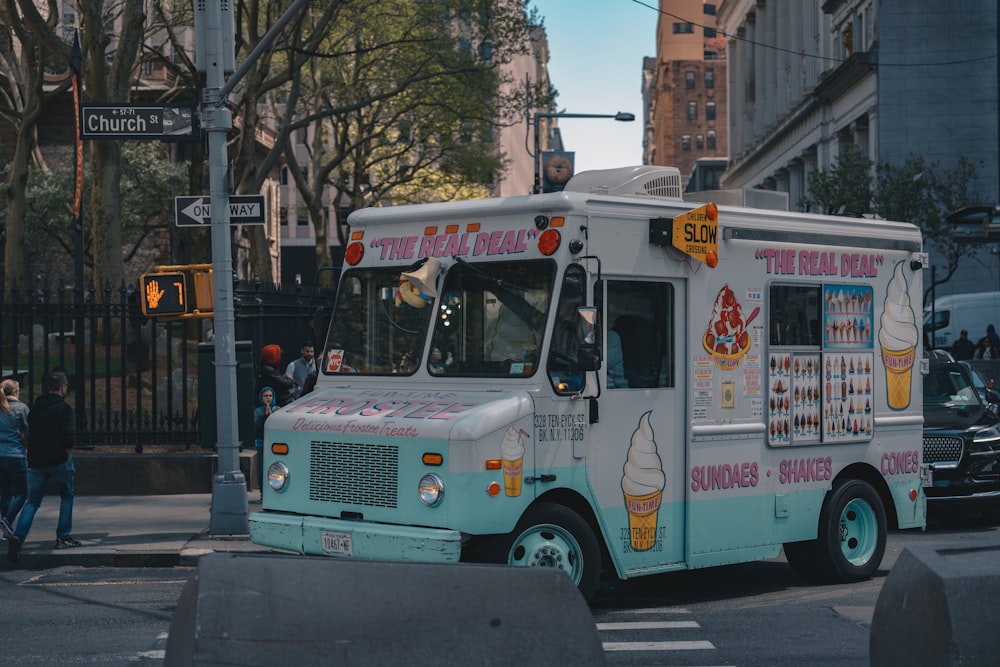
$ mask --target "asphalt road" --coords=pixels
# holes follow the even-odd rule
[[[956,547],[1000,543],[1000,527],[980,521],[954,521],[947,524],[933,523],[929,530],[891,533],[882,567],[874,579],[856,584],[816,586],[801,582],[782,559],[648,577],[622,582],[605,582],[591,606],[607,664],[636,666],[667,665],[702,666],[868,666],[868,641],[871,618],[879,593],[893,564],[906,547]],[[0,662],[5,665],[59,665],[86,664],[161,666],[170,623],[182,586],[196,570],[190,567],[150,568],[62,567],[48,570],[11,570],[0,572],[0,625],[3,629]],[[499,655],[492,664],[511,664]],[[444,655],[440,664],[450,664]]]

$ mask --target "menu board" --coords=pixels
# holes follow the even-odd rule
[[[769,405],[768,442],[773,445],[805,444],[821,442],[821,378],[820,357],[818,353],[799,354],[787,353],[770,354],[769,369]]]
[[[768,374],[768,443],[773,446],[844,442],[854,442],[871,439],[873,426],[872,403],[873,354],[869,352],[832,352],[825,353],[811,352],[807,353],[777,353],[769,355]]]
[[[871,439],[873,426],[872,401],[873,353],[836,352],[824,354],[823,442],[852,441]]]

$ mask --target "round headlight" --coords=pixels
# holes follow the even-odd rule
[[[279,461],[271,464],[268,469],[267,474],[267,482],[271,489],[275,491],[281,491],[286,485],[289,475],[289,469],[284,463]]]
[[[418,494],[422,502],[429,507],[435,507],[440,503],[443,498],[444,490],[444,484],[440,477],[434,474],[427,474],[421,478],[418,487]]]

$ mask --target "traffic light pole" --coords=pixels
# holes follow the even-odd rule
[[[249,530],[246,480],[239,466],[236,370],[236,349],[233,300],[231,232],[230,228],[227,135],[233,126],[232,115],[226,104],[228,96],[256,58],[272,41],[293,16],[306,4],[306,0],[296,0],[258,44],[245,63],[226,82],[224,64],[235,60],[226,50],[231,49],[234,40],[224,35],[221,2],[206,2],[203,11],[196,12],[196,39],[206,52],[197,54],[200,62],[205,63],[206,85],[202,98],[201,125],[208,136],[210,199],[212,213],[211,234],[213,281],[217,434],[218,471],[213,477],[210,533],[215,534],[245,534]]]
[[[206,87],[202,96],[201,124],[208,137],[210,195],[212,211],[211,238],[213,274],[220,279],[214,281],[213,295],[215,315],[214,330],[218,467],[213,479],[210,530],[212,534],[248,534],[248,498],[246,481],[239,465],[239,444],[238,437],[235,334],[233,300],[231,236],[228,201],[227,172],[228,163],[227,136],[232,127],[232,116],[221,93],[224,83],[222,19],[220,3],[208,2],[205,7],[204,36],[203,40],[207,53],[198,55],[206,64]]]

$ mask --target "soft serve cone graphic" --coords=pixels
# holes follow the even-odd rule
[[[505,432],[501,445],[501,455],[505,489],[505,495],[512,497],[520,496],[522,487],[522,479],[524,448],[521,431],[510,425]]]
[[[912,370],[919,333],[915,323],[915,315],[911,306],[908,291],[908,286],[903,272],[904,262],[895,264],[893,276],[887,287],[884,308],[880,321],[879,341],[885,368],[888,404],[891,409],[902,410],[909,406],[910,402]]]
[[[665,482],[665,477],[657,451],[652,428],[649,421],[651,412],[646,412],[640,419],[639,424],[632,436],[621,484],[629,517],[629,530],[631,546],[636,551],[646,551],[653,547],[656,541],[657,518]]]

